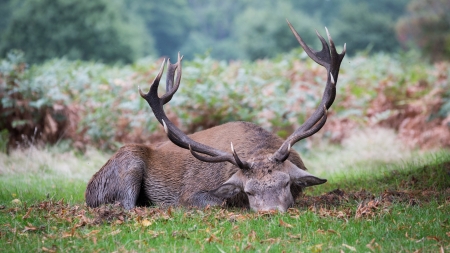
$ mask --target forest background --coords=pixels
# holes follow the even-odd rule
[[[328,27],[339,49],[347,42],[348,53],[341,69],[337,100],[331,113],[335,114],[323,132],[323,138],[339,143],[354,129],[379,126],[392,129],[410,146],[415,148],[444,147],[449,145],[448,130],[450,103],[448,88],[450,49],[450,2],[442,0],[359,1],[355,0],[285,1],[231,1],[169,0],[164,2],[137,0],[9,0],[0,2],[0,51],[2,59],[0,70],[0,124],[2,151],[38,140],[51,144],[68,141],[69,145],[84,150],[87,144],[106,150],[115,150],[125,142],[151,143],[164,138],[143,100],[137,97],[137,86],[147,87],[155,75],[163,56],[175,59],[177,51],[185,57],[182,89],[171,104],[177,110],[171,110],[173,119],[188,133],[233,120],[253,121],[285,137],[296,128],[315,107],[320,99],[324,74],[321,69],[308,60],[284,21],[288,18],[308,44],[318,47],[315,29],[324,35],[324,26]]]

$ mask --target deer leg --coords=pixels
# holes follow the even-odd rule
[[[117,192],[118,194],[118,200],[122,204],[125,209],[131,209],[135,207],[138,202],[138,198],[142,203],[142,196],[140,199],[142,181],[143,175],[143,166],[139,164],[134,164],[130,164],[121,176],[121,183]],[[130,162],[135,163],[135,161]]]
[[[140,196],[141,193],[144,194],[141,190],[145,164],[141,159],[132,152],[124,147],[116,153],[92,178],[88,184],[85,195],[87,206],[94,207],[104,204],[119,202],[122,204],[125,209],[131,209],[135,207],[137,202],[141,202],[146,196]]]

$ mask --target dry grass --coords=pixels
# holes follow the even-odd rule
[[[380,165],[385,164],[400,163],[407,160],[417,159],[432,151],[421,151],[410,149],[399,139],[397,135],[392,129],[382,128],[367,128],[367,129],[356,131],[343,141],[340,146],[333,145],[323,142],[317,145],[308,152],[302,156],[308,169],[317,175],[327,177],[331,174],[339,174],[349,171],[374,169]]]
[[[27,149],[18,149],[14,150],[8,155],[0,152],[0,176],[19,174],[29,175],[34,174],[41,174],[44,176],[55,176],[67,179],[79,179],[86,181],[106,162],[109,156],[94,149],[88,149],[83,155],[78,154],[74,151],[62,151],[57,148],[40,148],[36,146],[32,146]]]

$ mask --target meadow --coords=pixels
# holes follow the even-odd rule
[[[126,211],[116,205],[88,208],[84,203],[84,190],[89,179],[124,142],[153,143],[164,139],[165,135],[144,100],[138,97],[137,86],[147,90],[159,67],[160,59],[142,59],[126,66],[56,59],[37,65],[27,66],[21,54],[11,54],[0,63],[0,102],[0,243],[2,252],[243,252],[445,252],[450,250],[450,132],[448,128],[450,121],[450,68],[447,62],[428,64],[412,51],[394,55],[378,54],[369,56],[362,54],[344,59],[338,81],[337,98],[330,111],[328,123],[318,134],[296,145],[311,173],[329,180],[326,184],[306,189],[287,213],[268,212],[256,213],[246,210],[215,207],[202,209],[146,207]],[[229,121],[242,120],[254,122],[284,138],[302,123],[316,107],[323,91],[326,73],[299,49],[269,60],[234,62],[217,61],[206,55],[183,63],[183,77],[180,89],[166,109],[169,117],[184,131],[190,133]]]
[[[367,133],[361,133],[341,146],[317,147],[303,154],[304,159],[311,172],[329,180],[326,184],[308,189],[286,213],[270,212],[255,213],[248,210],[221,208],[217,207],[204,209],[143,207],[127,211],[116,205],[88,208],[84,203],[84,190],[89,179],[108,158],[109,154],[89,148],[85,154],[69,151],[57,146],[44,148],[33,147],[21,151],[17,150],[8,155],[0,154],[2,173],[0,180],[0,240],[3,252],[217,252],[338,252],[447,252],[450,248],[450,153],[446,150],[424,152],[405,150],[400,146],[387,150],[382,138],[378,139]],[[381,148],[372,151],[368,159],[364,150],[364,138],[374,141]],[[384,131],[381,135],[388,136],[393,133]]]

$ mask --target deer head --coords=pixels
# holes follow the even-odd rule
[[[181,64],[182,58],[178,53],[178,61],[174,64],[167,63],[168,67],[168,72],[166,84],[166,93],[160,98],[158,94],[158,87],[164,69],[165,61],[162,65],[158,74],[150,87],[150,91],[146,94],[139,89],[140,95],[147,101],[158,121],[162,124],[169,139],[179,147],[190,150],[191,154],[197,159],[209,163],[227,162],[239,168],[229,179],[216,189],[209,191],[211,195],[223,199],[228,199],[239,193],[244,192],[249,200],[250,208],[256,211],[274,210],[285,211],[295,203],[291,191],[294,187],[306,187],[324,183],[327,180],[318,178],[293,164],[288,158],[292,152],[291,148],[295,143],[316,133],[323,127],[327,119],[327,111],[334,101],[336,93],[336,86],[340,65],[345,54],[345,45],[341,54],[337,53],[334,43],[327,30],[329,45],[319,33],[316,33],[322,44],[321,51],[315,51],[307,46],[289,22],[287,23],[302,47],[311,59],[326,68],[328,74],[325,90],[320,104],[311,116],[291,135],[286,139],[276,152],[268,153],[264,148],[255,155],[246,160],[240,159],[231,142],[229,153],[197,142],[193,140],[174,125],[167,117],[163,109],[163,105],[170,101],[180,85],[182,71]],[[256,147],[262,143],[255,143]]]

